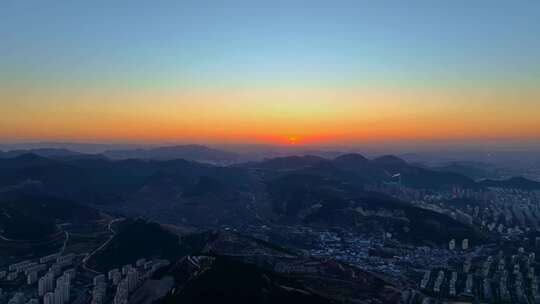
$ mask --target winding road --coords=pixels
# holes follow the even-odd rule
[[[87,263],[93,255],[107,246],[112,240],[116,234],[116,233],[117,232],[112,229],[112,225],[116,222],[124,220],[124,218],[118,218],[111,220],[108,225],[108,229],[111,233],[111,236],[101,245],[93,251],[85,256],[83,259],[82,264],[83,269],[84,269],[90,272],[98,274],[99,272],[95,270],[88,267]]]

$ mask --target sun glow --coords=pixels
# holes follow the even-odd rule
[[[137,141],[150,142],[176,141],[198,143],[260,143],[284,145],[341,144],[380,141],[500,138],[540,138],[540,122],[537,118],[540,108],[540,104],[526,101],[539,99],[540,90],[479,89],[457,90],[430,89],[418,90],[402,88],[398,90],[376,89],[299,88],[225,90],[136,90],[128,92],[122,89],[43,88],[23,92],[13,89],[0,91],[0,100],[12,102],[1,103],[0,139],[18,141],[38,139],[43,140]],[[509,113],[505,117],[498,113]]]
[[[288,143],[291,145],[295,145],[299,143],[299,138],[295,136],[289,136],[288,139]]]

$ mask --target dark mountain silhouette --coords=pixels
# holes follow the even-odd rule
[[[481,179],[488,178],[493,175],[488,169],[490,164],[486,164],[471,162],[451,162],[446,164],[432,168],[433,170],[443,172],[449,172],[458,174],[463,175],[476,180]]]
[[[26,153],[18,155],[7,158],[0,158],[0,169],[3,171],[16,170],[20,170],[26,168],[43,166],[56,163],[56,161],[50,159],[45,157],[43,157],[33,153]]]
[[[184,192],[184,196],[196,196],[208,194],[213,194],[218,195],[225,191],[225,185],[217,179],[211,177],[205,176],[201,176],[197,181],[192,187],[187,188]]]
[[[4,197],[0,197],[0,226],[3,236],[7,238],[14,239],[34,240],[43,238],[57,232],[56,222],[70,222],[83,223],[101,218],[97,210],[73,202],[56,197],[28,195],[23,194],[18,196]]]
[[[465,176],[456,173],[436,171],[418,166],[412,165],[401,159],[395,156],[387,155],[375,159],[371,161],[374,167],[378,168],[384,171],[385,174],[390,177],[399,173],[402,185],[414,188],[434,189],[452,186],[470,187],[472,188],[477,187],[473,180]]]
[[[178,146],[161,147],[152,149],[118,150],[106,151],[102,154],[111,159],[144,159],[163,160],[184,159],[193,161],[218,163],[225,162],[231,163],[238,161],[238,155],[232,153],[210,148],[200,145],[182,145]]]
[[[338,303],[329,299],[315,294],[305,289],[300,282],[280,275],[272,271],[266,270],[253,264],[247,263],[237,259],[233,259],[222,256],[216,257],[198,257],[211,261],[205,272],[198,276],[194,276],[183,284],[183,288],[179,288],[178,292],[169,295],[157,303],[165,304],[186,303],[192,304],[215,303],[235,303],[258,304],[269,303],[300,304],[304,303],[308,304]],[[189,266],[186,260],[183,264],[177,266],[176,272],[189,273]]]
[[[374,166],[373,162],[369,160],[363,156],[359,154],[347,154],[342,156],[335,158],[332,163],[338,168],[344,171],[351,172],[355,174],[362,182],[364,184],[369,184],[380,183],[389,180],[390,174],[378,167]]]
[[[392,155],[386,155],[384,156],[378,157],[372,160],[372,163],[377,166],[383,168],[398,170],[401,168],[405,167],[409,164],[406,161],[396,156]]]
[[[510,179],[502,180],[485,180],[480,182],[480,184],[486,187],[507,188],[517,189],[524,190],[540,190],[540,182],[533,181],[522,177],[515,177]]]
[[[426,189],[434,189],[452,186],[471,187],[477,187],[473,180],[465,176],[456,173],[435,171],[410,164],[403,160],[395,156],[384,156],[370,160],[359,154],[346,154],[330,160],[312,156],[303,156],[283,157],[271,159],[256,163],[244,164],[245,167],[260,169],[277,172],[282,171],[300,171],[303,173],[332,176],[349,174],[346,179],[349,183],[370,185],[399,181],[392,176],[399,174],[401,178],[402,185],[413,188]]]
[[[350,154],[346,154],[339,156],[334,159],[334,163],[339,164],[345,166],[357,166],[362,165],[367,166],[369,163],[369,159],[368,159],[360,154],[352,153]]]
[[[308,155],[303,156],[290,156],[273,158],[264,160],[260,162],[245,164],[244,166],[261,169],[276,170],[286,170],[286,171],[302,169],[322,162],[326,162],[327,160],[321,157]]]
[[[179,159],[162,161],[133,159],[113,161],[106,159],[80,159],[66,160],[45,158],[34,154],[25,154],[11,159],[0,159],[0,189],[16,189],[22,186],[32,193],[43,193],[68,200],[111,208],[121,204],[124,211],[132,214],[179,217],[187,224],[211,227],[233,223],[244,223],[267,220],[277,215],[281,220],[313,225],[335,225],[358,229],[393,227],[394,232],[404,239],[415,239],[414,234],[425,241],[435,241],[435,236],[431,232],[445,233],[439,227],[447,226],[458,235],[469,231],[444,217],[416,209],[409,204],[398,207],[387,198],[374,203],[373,195],[365,196],[365,185],[382,184],[396,181],[391,176],[400,173],[403,186],[421,189],[435,189],[458,185],[464,187],[480,187],[467,177],[454,173],[440,172],[412,165],[394,156],[386,156],[370,161],[358,154],[347,154],[332,160],[311,156],[289,157],[273,159],[239,166],[216,166]],[[374,211],[378,204],[382,206],[383,217]],[[536,186],[533,181],[525,185],[530,188]],[[403,226],[411,233],[403,232]],[[429,222],[430,217],[437,220]]]
[[[43,157],[47,158],[56,159],[61,159],[65,160],[72,159],[98,158],[103,158],[103,156],[94,154],[88,154],[76,152],[67,149],[47,148],[39,148],[37,149],[26,149],[12,150],[5,152],[0,151],[0,159],[5,158],[12,158],[20,156],[27,154],[32,154]]]
[[[132,160],[113,161],[102,159],[89,159],[64,161],[48,159],[32,154],[26,154],[12,159],[0,159],[0,188],[14,186],[30,180],[42,183],[49,193],[61,196],[65,196],[75,200],[102,204],[108,201],[107,197],[112,195],[114,200],[134,194],[145,186],[150,185],[160,187],[168,187],[172,185],[181,189],[191,188],[204,176],[215,179],[227,187],[240,187],[246,184],[245,169],[217,167],[183,160],[158,161]],[[205,183],[199,185],[198,192],[204,191]]]

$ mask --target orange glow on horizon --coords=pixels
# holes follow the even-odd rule
[[[540,102],[540,90],[470,90],[466,91],[436,90],[359,90],[331,89],[243,90],[159,92],[124,92],[89,90],[57,90],[51,89],[25,92],[0,91],[0,99],[11,101],[1,105],[0,140],[10,141],[49,140],[161,142],[174,141],[201,143],[245,143],[295,145],[422,140],[456,140],[511,138],[540,139]]]

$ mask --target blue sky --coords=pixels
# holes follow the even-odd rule
[[[523,81],[537,80],[540,61],[540,2],[536,1],[11,1],[0,3],[0,34],[3,42],[0,48],[0,63],[5,74],[16,75],[18,80],[35,82],[57,80],[89,82],[114,79],[120,83],[149,82],[153,85],[177,85],[194,83],[202,86],[223,84],[244,85],[310,85],[324,83],[342,84],[364,82],[394,82],[437,79],[444,81],[466,79],[485,81],[516,78]]]

